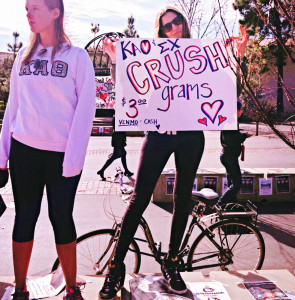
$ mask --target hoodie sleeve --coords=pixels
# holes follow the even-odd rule
[[[19,77],[18,72],[21,62],[21,54],[23,53],[23,49],[19,51],[17,56],[14,62],[11,74],[10,81],[10,89],[9,96],[2,125],[0,139],[0,168],[4,168],[8,166],[7,165],[9,158],[11,143],[12,132],[11,127],[16,117],[19,105],[19,83],[18,81]]]
[[[77,67],[76,68],[76,83],[77,103],[66,147],[63,165],[63,176],[68,177],[74,176],[79,174],[83,168],[87,147],[91,132],[93,121],[95,114],[95,76],[92,64],[87,52],[83,49],[79,49],[79,53],[76,58]]]

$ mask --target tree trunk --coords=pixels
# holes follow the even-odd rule
[[[284,108],[283,97],[284,93],[283,92],[283,75],[284,55],[284,51],[279,41],[277,39],[277,51],[276,56],[278,72],[277,87],[277,113],[280,114],[284,112]],[[282,40],[282,36],[281,34],[282,30],[282,26],[279,13],[278,12],[276,8],[274,11],[274,19],[276,30],[279,40]],[[274,1],[275,6],[277,6],[277,0]]]

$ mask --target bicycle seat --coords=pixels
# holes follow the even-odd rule
[[[193,196],[208,200],[217,200],[219,197],[218,193],[217,193],[213,190],[209,188],[204,188],[199,191],[192,191],[192,196]]]

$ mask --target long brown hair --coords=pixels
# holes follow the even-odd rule
[[[59,17],[55,20],[54,27],[54,33],[55,35],[53,48],[51,56],[51,60],[53,60],[56,53],[62,48],[62,44],[66,41],[70,47],[71,43],[71,42],[69,38],[66,34],[64,28],[64,7],[63,0],[43,0],[47,7],[51,10],[55,8],[59,9],[60,13]],[[34,52],[40,43],[41,42],[41,38],[39,33],[33,33],[32,31],[30,38],[30,42],[25,52],[25,53],[24,57],[22,61],[24,64],[28,64]]]
[[[162,17],[168,12],[172,12],[176,14],[177,15],[181,15],[183,18],[183,30],[182,37],[185,38],[189,38],[192,36],[191,35],[187,20],[183,14],[176,8],[171,6],[165,6],[164,8],[160,9],[156,16],[155,25],[155,37],[167,37],[165,33],[162,30]]]

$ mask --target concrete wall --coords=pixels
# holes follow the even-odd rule
[[[248,200],[248,199],[254,202],[269,201],[295,201],[295,168],[275,169],[255,169],[251,168],[242,170],[242,187],[238,195],[238,199],[242,202]],[[199,190],[205,187],[208,187],[213,189],[221,196],[226,187],[224,184],[226,177],[224,169],[199,169],[196,176],[194,189]],[[170,202],[173,198],[173,189],[175,177],[175,169],[165,169],[159,179],[153,194],[153,202]]]

